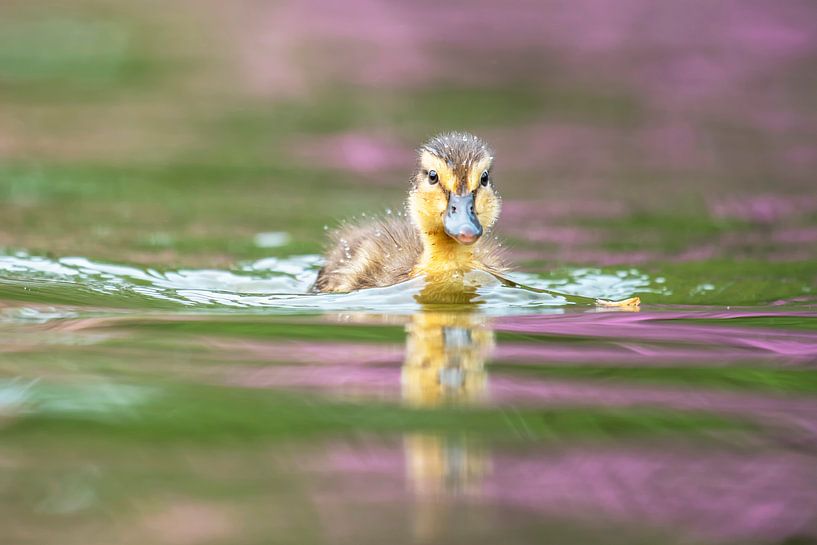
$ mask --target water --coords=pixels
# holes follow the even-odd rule
[[[206,308],[258,308],[274,314],[295,312],[356,311],[407,313],[422,309],[421,296],[426,281],[420,278],[390,287],[358,291],[350,294],[314,294],[310,292],[323,259],[317,255],[292,256],[287,258],[268,258],[240,265],[236,270],[188,269],[161,272],[154,270],[98,262],[78,257],[55,259],[19,253],[0,257],[1,281],[9,288],[28,291],[46,291],[82,302],[84,293],[106,294],[109,301],[123,300],[128,304],[149,306],[157,301],[195,309]],[[476,288],[471,300],[482,312],[494,314],[529,313],[549,308],[558,309],[576,303],[568,296],[573,295],[595,299],[616,300],[629,298],[637,291],[642,293],[662,291],[652,286],[648,276],[634,269],[605,274],[597,269],[573,269],[563,278],[541,278],[533,274],[509,273],[508,278],[537,290],[553,290],[551,294],[504,286],[490,275],[476,271],[463,280]]]
[[[327,1],[135,3],[43,0],[0,4],[0,503],[0,542],[19,544],[481,544],[504,543],[766,545],[815,543],[817,534],[817,198],[814,193],[817,14],[812,1],[688,2],[661,6],[638,0],[617,3],[614,14],[601,2],[424,2]],[[508,277],[525,287],[507,287],[489,275],[471,274],[465,303],[429,302],[424,280],[349,294],[310,294],[327,231],[346,220],[401,215],[416,144],[441,130],[473,130],[496,148],[494,182],[504,201],[496,232],[515,267]],[[596,306],[590,299],[641,298],[640,309]]]
[[[170,542],[258,535],[294,542],[355,542],[389,538],[397,528],[404,542],[530,540],[551,534],[572,542],[731,542],[749,539],[773,541],[810,521],[817,494],[815,486],[817,314],[802,302],[726,310],[653,304],[639,311],[609,310],[483,280],[471,305],[420,305],[421,281],[345,295],[306,294],[321,259],[313,255],[255,260],[228,270],[206,269],[155,270],[72,257],[55,259],[20,252],[0,256],[2,362],[8,376],[0,384],[8,508],[16,508],[11,534],[48,542],[61,532],[80,539],[96,528]],[[518,273],[512,277],[535,287],[594,297],[671,297],[672,286],[632,269],[606,272],[578,267],[560,278]]]

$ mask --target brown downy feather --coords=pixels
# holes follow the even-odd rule
[[[394,217],[373,220],[364,224],[347,224],[330,233],[330,245],[326,254],[326,262],[320,271],[311,291],[326,292],[348,292],[365,288],[390,286],[407,280],[413,276],[412,272],[423,251],[422,242],[418,232],[407,217]],[[500,245],[491,237],[486,235],[473,245],[475,256],[486,270],[500,272],[507,269]]]

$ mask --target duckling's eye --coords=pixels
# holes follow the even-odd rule
[[[433,185],[437,183],[438,181],[438,175],[436,171],[431,169],[428,173],[429,183]]]
[[[487,186],[489,182],[489,174],[487,170],[482,173],[481,177],[480,182],[482,186]]]

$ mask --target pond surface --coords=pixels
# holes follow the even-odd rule
[[[656,10],[652,2],[620,2],[612,12],[601,2],[396,2],[237,2],[119,3],[79,0],[75,2],[4,2],[0,9],[0,499],[2,543],[120,544],[325,543],[807,544],[817,542],[817,333],[817,10],[810,1],[691,2]],[[530,289],[509,287],[475,273],[471,302],[457,305],[423,304],[424,280],[350,294],[310,295],[326,231],[347,220],[402,213],[414,146],[432,133],[450,128],[474,131],[496,147],[496,185],[504,200],[497,232],[516,267],[509,277]],[[590,300],[641,297],[641,309],[598,308]]]
[[[0,257],[2,365],[3,505],[10,535],[21,542],[93,542],[95,536],[168,543],[229,542],[356,543],[389,540],[400,542],[534,542],[549,537],[569,543],[774,543],[811,525],[817,503],[817,371],[817,313],[806,299],[736,307],[661,304],[673,286],[633,269],[610,272],[576,268],[558,275],[513,274],[513,278],[539,288],[612,299],[638,295],[653,301],[639,310],[603,309],[553,296],[483,282],[470,305],[419,305],[422,281],[346,295],[306,295],[320,257],[311,255],[250,261],[231,270],[195,269],[157,271],[75,257],[55,259],[18,252]]]

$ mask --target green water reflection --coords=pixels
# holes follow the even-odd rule
[[[816,12],[808,1],[733,3],[619,3],[613,13],[594,2],[426,3],[392,2],[197,2],[11,1],[0,7],[0,542],[86,544],[333,543],[611,543],[757,544],[810,543],[816,538],[817,369],[817,200],[814,195]],[[469,130],[496,148],[495,183],[504,200],[497,232],[510,252],[516,281],[546,291],[612,299],[640,296],[641,312],[612,312],[482,280],[476,293],[442,306],[425,305],[423,281],[356,294],[309,296],[327,230],[355,216],[401,214],[417,143],[443,130]]]

